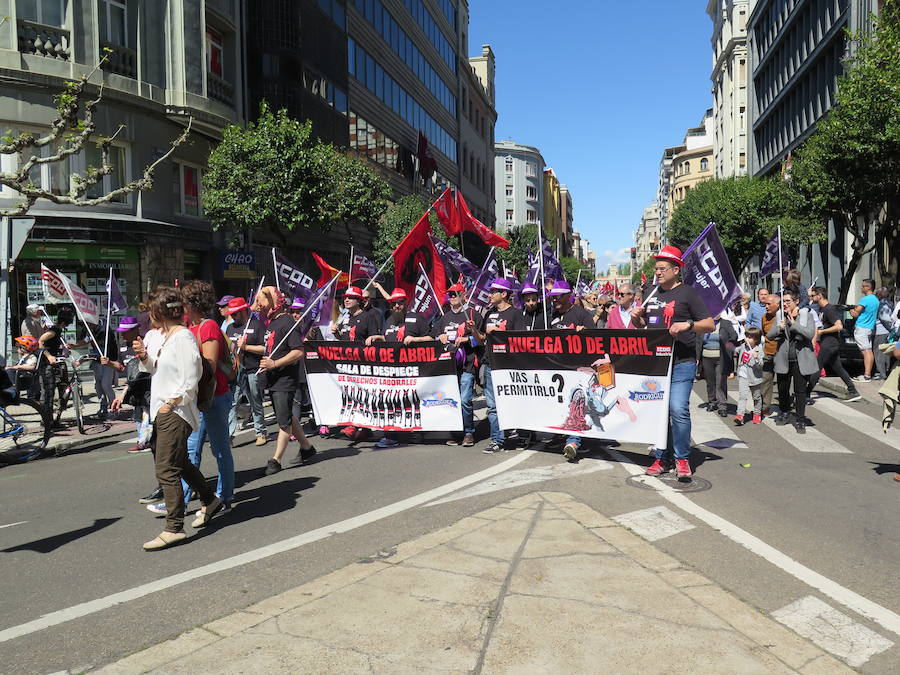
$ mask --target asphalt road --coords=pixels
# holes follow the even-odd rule
[[[781,436],[770,425],[735,427],[702,410],[694,410],[697,434],[721,431],[725,441],[699,446],[694,459],[700,491],[680,494],[675,501],[630,477],[628,462],[649,464],[645,447],[624,445],[609,452],[596,446],[574,467],[552,452],[485,454],[476,448],[447,447],[440,442],[376,451],[369,442],[353,448],[338,440],[316,442],[320,452],[314,463],[265,478],[260,473],[273,447],[255,448],[249,431],[239,435],[235,452],[237,493],[235,508],[185,545],[150,555],[139,546],[159,532],[163,523],[136,502],[153,487],[151,456],[125,454],[126,441],[81,453],[0,469],[0,597],[2,601],[0,660],[3,671],[45,673],[100,665],[445,525],[487,507],[536,490],[567,491],[612,518],[659,507],[677,514],[691,529],[663,535],[653,543],[768,614],[808,596],[815,597],[894,645],[866,658],[863,672],[883,673],[900,671],[900,635],[891,619],[900,613],[900,523],[893,471],[900,470],[896,436],[878,440],[879,407],[872,403],[847,404],[824,398],[809,410],[820,451],[800,451],[787,431]],[[330,535],[329,527],[517,459],[522,461],[491,478],[492,492],[483,480],[443,497],[452,501],[408,508]],[[760,540],[801,567],[819,574],[828,582],[815,585],[776,554],[749,550]],[[65,618],[74,614],[52,614],[80,605],[83,616],[41,629],[29,623],[44,616]],[[315,540],[280,552],[262,548],[321,528]],[[856,597],[884,611],[862,616]],[[207,451],[202,467],[209,476],[216,466]],[[171,576],[183,573],[196,578],[172,586]],[[97,609],[82,604],[120,594]],[[721,518],[727,524],[704,522],[703,513]],[[481,494],[452,499],[477,489]],[[10,628],[22,635],[9,639]]]

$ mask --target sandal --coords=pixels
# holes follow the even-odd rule
[[[224,504],[220,498],[215,497],[210,503],[204,506],[198,511],[195,519],[192,523],[192,527],[197,528],[205,527],[214,516],[223,508]]]
[[[143,549],[147,551],[160,550],[173,546],[185,540],[188,536],[183,532],[172,532],[164,531],[154,539],[143,544]]]

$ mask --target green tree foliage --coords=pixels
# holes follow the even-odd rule
[[[402,197],[395,203],[388,206],[378,225],[372,245],[372,253],[376,264],[380,266],[384,261],[389,259],[395,249],[418,221],[431,204],[418,194],[413,194]],[[428,218],[434,235],[442,239],[447,239],[439,222],[433,211]],[[389,261],[386,267],[382,278],[391,274],[393,270],[393,262]]]
[[[520,279],[524,279],[529,267],[528,256],[535,251],[537,244],[537,227],[533,225],[523,225],[510,229],[503,235],[511,243],[508,249],[496,248],[500,261],[506,264],[508,270],[515,270]]]
[[[840,288],[839,302],[845,302],[854,275],[863,256],[874,249],[887,250],[889,254],[879,256],[879,266],[883,281],[889,282],[896,278],[900,219],[900,92],[900,0],[887,0],[871,33],[851,36],[858,44],[853,56],[846,62],[847,74],[838,80],[835,107],[818,123],[815,131],[796,153],[791,173],[793,186],[810,201],[817,215],[823,219],[832,217],[851,234],[851,254],[845,267]]]
[[[742,176],[733,178],[709,180],[697,184],[676,208],[666,233],[669,242],[683,250],[699,235],[709,222],[714,222],[735,274],[740,273],[752,256],[760,254],[778,225],[782,225],[782,236],[787,243],[802,244],[821,240],[827,234],[821,221],[810,217],[805,200],[794,191],[789,184],[779,178],[757,178]]]
[[[560,261],[566,280],[574,287],[579,276],[579,271],[581,271],[581,276],[586,279],[593,279],[590,271],[578,259],[573,257],[563,256]]]
[[[313,139],[311,122],[292,119],[284,109],[274,114],[263,101],[257,120],[244,126],[233,125],[226,128],[222,142],[210,155],[207,170],[203,177],[205,214],[216,227],[232,226],[245,230],[263,230],[282,234],[293,231],[316,227],[326,231],[337,225],[360,224],[374,230],[387,205],[389,186],[365,161],[342,153],[331,145]]]
[[[631,279],[632,283],[641,283],[641,274],[643,273],[647,280],[652,280],[654,276],[654,270],[656,261],[654,257],[650,257],[632,274]]]

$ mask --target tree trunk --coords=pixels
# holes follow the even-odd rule
[[[853,278],[864,255],[874,249],[875,245],[867,246],[871,229],[871,217],[867,214],[844,214],[844,224],[843,229],[850,231],[853,237],[851,244],[852,253],[844,267],[839,290],[838,304],[846,304]],[[861,217],[863,221],[862,226],[856,225]]]

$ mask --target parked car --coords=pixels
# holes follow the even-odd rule
[[[855,318],[850,315],[849,310],[856,306],[855,304],[843,305],[834,304],[835,308],[839,311],[843,326],[840,337],[840,356],[843,364],[848,373],[852,376],[860,374],[864,371],[864,364],[862,355],[854,339]],[[828,375],[833,375],[829,371]]]

